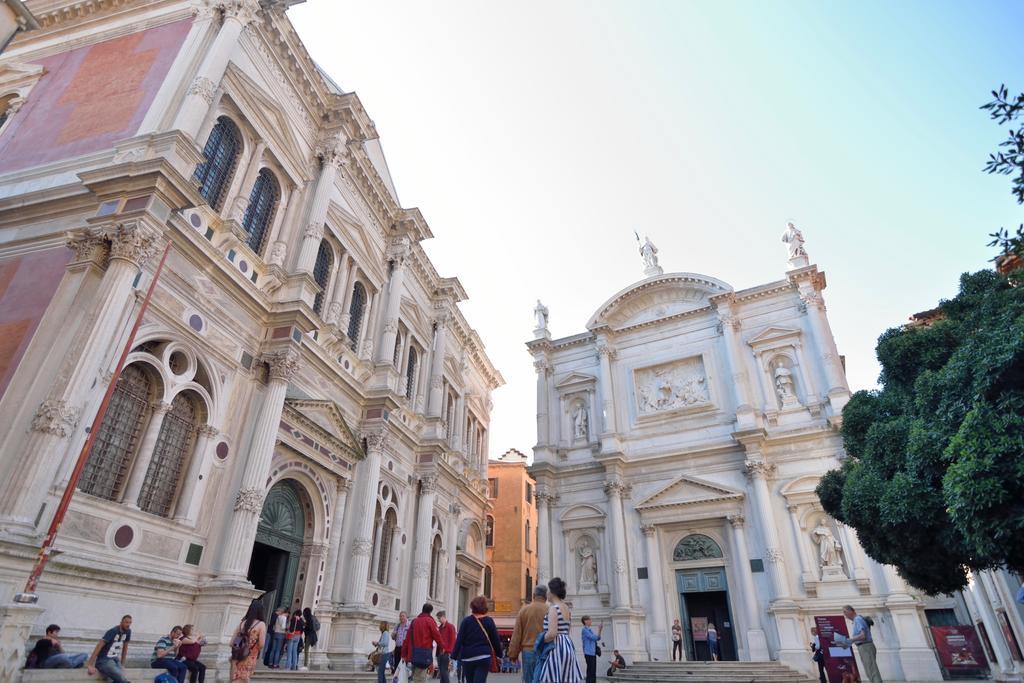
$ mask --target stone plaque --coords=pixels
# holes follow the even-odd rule
[[[710,404],[710,398],[707,378],[702,358],[698,356],[635,370],[635,387],[638,410],[643,415],[680,409],[702,407]]]

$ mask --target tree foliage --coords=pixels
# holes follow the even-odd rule
[[[1012,192],[1019,204],[1024,204],[1024,126],[1015,130],[1011,127],[1008,131],[1008,137],[998,146],[1002,149],[990,155],[984,170],[990,174],[1013,175]],[[1012,123],[1024,112],[1024,93],[1020,93],[1014,98],[1010,98],[1005,85],[1001,85],[999,89],[992,91],[993,99],[981,107],[1000,125]],[[1003,227],[991,235],[993,239],[989,246],[998,246],[1004,254],[1014,253],[1024,257],[1024,224],[1020,224],[1014,234]]]

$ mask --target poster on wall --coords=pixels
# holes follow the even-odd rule
[[[834,642],[837,635],[847,639],[849,635],[845,619],[841,614],[836,616],[815,616],[815,622],[824,658],[825,671],[829,683],[843,683],[843,677],[852,674],[854,680],[859,680],[859,675],[852,647],[844,647]]]
[[[976,670],[988,669],[987,660],[978,635],[974,627],[969,625],[958,625],[954,626],[930,626],[941,666],[949,671]]]

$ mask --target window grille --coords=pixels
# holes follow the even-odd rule
[[[435,599],[439,597],[437,590],[438,586],[438,576],[440,569],[440,564],[441,542],[440,536],[435,536],[431,550],[431,556],[429,586],[428,595]]]
[[[390,509],[386,515],[382,531],[380,552],[377,569],[377,582],[382,585],[387,583],[389,573],[391,548],[396,526],[396,516],[394,510]]]
[[[170,515],[177,492],[181,473],[191,454],[196,430],[196,412],[194,402],[185,394],[179,394],[173,399],[170,409],[165,416],[154,449],[153,455],[142,486],[138,502],[139,508],[146,512],[166,517]]]
[[[318,315],[322,315],[322,310],[326,296],[326,292],[331,270],[333,263],[333,253],[329,244],[326,240],[322,240],[319,247],[313,271],[313,275],[315,282],[321,287],[320,291],[316,296],[314,304],[314,310]]]
[[[130,365],[124,368],[119,378],[107,412],[99,429],[96,440],[79,482],[79,489],[85,493],[115,501],[126,481],[131,460],[137,448],[149,409],[151,383],[148,375],[136,365]]]
[[[411,400],[414,394],[418,357],[416,349],[410,346],[406,372],[406,398]]]
[[[199,192],[214,210],[220,210],[231,178],[235,170],[242,146],[240,133],[236,125],[227,116],[221,116],[211,132],[203,151],[204,161],[197,165],[194,176],[199,185]]]
[[[266,236],[273,219],[280,197],[280,190],[279,185],[274,175],[269,169],[264,168],[260,171],[250,194],[249,203],[244,216],[242,226],[248,234],[247,244],[257,255],[262,253]]]
[[[366,301],[366,293],[365,289],[361,283],[355,282],[353,289],[349,313],[350,317],[348,332],[349,344],[352,349],[355,350],[359,340]]]

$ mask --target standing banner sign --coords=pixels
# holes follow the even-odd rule
[[[950,671],[971,670],[988,670],[987,661],[978,636],[973,626],[967,625],[957,625],[955,626],[934,626],[930,627],[942,667]]]
[[[694,642],[705,642],[708,638],[708,618],[704,617],[691,617],[691,627]]]
[[[852,647],[843,647],[833,642],[837,635],[848,638],[849,634],[844,616],[815,616],[815,625],[817,629],[822,651],[824,655],[824,664],[827,678],[829,683],[843,683],[844,675],[854,674],[852,680],[859,680],[859,675]]]

